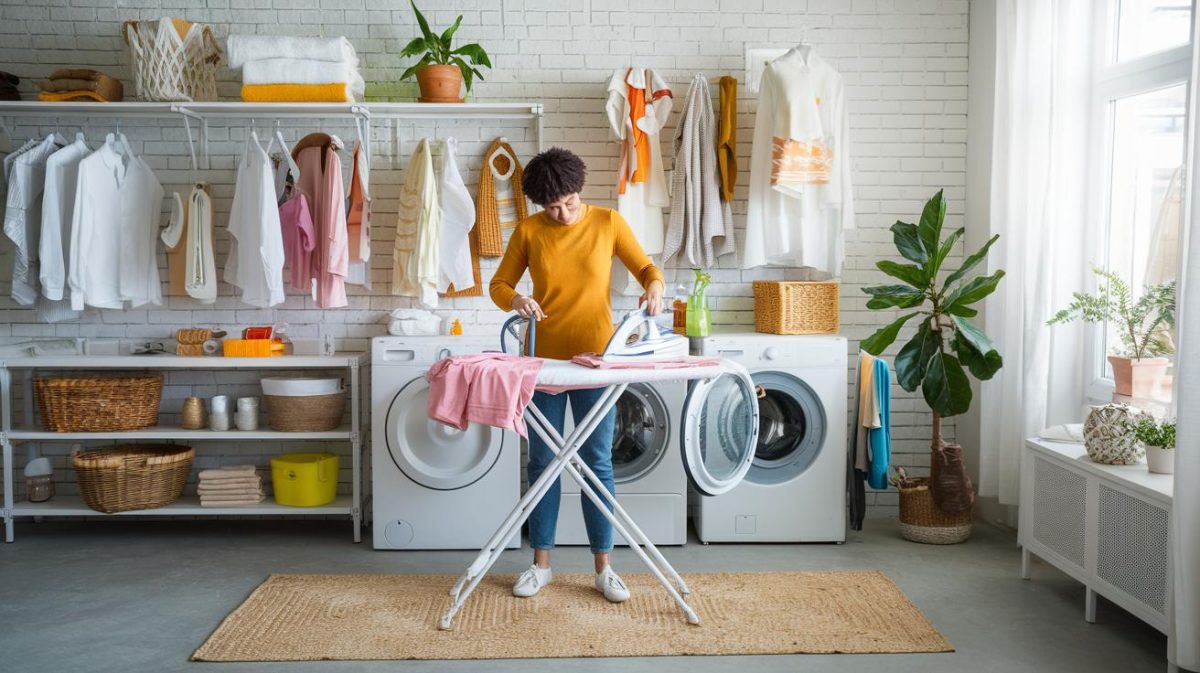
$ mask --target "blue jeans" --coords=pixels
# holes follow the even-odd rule
[[[534,393],[533,402],[555,428],[563,435],[566,406],[569,397],[575,424],[579,425],[603,393],[605,388],[573,390],[555,395],[539,392]],[[611,493],[615,493],[612,468],[612,442],[615,423],[615,406],[609,412],[585,441],[578,454]],[[560,479],[556,479],[551,487],[533,511],[528,520],[530,542],[534,549],[553,550],[561,497]],[[584,520],[592,554],[611,552],[613,544],[613,528],[610,522],[585,494],[581,499]],[[532,486],[554,457],[551,451],[535,432],[530,431],[529,438],[528,480]]]

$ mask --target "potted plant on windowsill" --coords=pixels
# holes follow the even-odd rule
[[[476,66],[491,68],[492,64],[484,49],[477,43],[466,44],[452,50],[452,39],[464,17],[459,15],[453,25],[439,36],[431,30],[429,24],[414,2],[409,0],[422,35],[412,40],[401,52],[401,57],[410,58],[420,56],[420,60],[401,74],[401,80],[409,80],[415,75],[421,91],[420,102],[439,103],[460,103],[464,101],[460,93],[465,81],[465,91],[469,95],[474,79],[483,79],[483,74]]]
[[[1174,474],[1175,438],[1175,423],[1167,421],[1160,422],[1152,419],[1144,419],[1134,424],[1133,431],[1136,437],[1145,447],[1148,469],[1150,473],[1165,474]]]
[[[918,225],[898,221],[891,228],[897,250],[911,265],[883,259],[875,264],[879,269],[904,283],[863,288],[871,297],[866,307],[873,310],[920,309],[901,316],[860,343],[862,349],[876,356],[891,346],[906,323],[917,317],[918,331],[898,352],[893,363],[899,385],[911,393],[919,388],[932,413],[931,478],[904,478],[899,481],[902,536],[917,542],[944,543],[961,542],[969,536],[973,517],[974,491],[962,457],[962,447],[942,439],[942,419],[967,412],[973,397],[965,370],[981,381],[990,379],[1002,367],[1002,359],[981,327],[970,320],[979,312],[972,306],[993,292],[1004,275],[1004,270],[967,279],[968,273],[982,261],[999,236],[994,236],[980,249],[964,259],[959,267],[942,277],[943,265],[966,230],[961,227],[942,239],[946,206],[941,190],[926,203]]]
[[[1079,292],[1073,293],[1073,300],[1067,308],[1059,311],[1047,324],[1052,325],[1067,323],[1077,319],[1092,323],[1112,323],[1118,328],[1123,349],[1107,357],[1113,371],[1115,391],[1118,395],[1137,397],[1153,397],[1170,361],[1165,356],[1174,353],[1171,331],[1175,324],[1175,282],[1148,286],[1136,301],[1132,300],[1129,285],[1117,273],[1093,266],[1092,270],[1103,281],[1096,295]]]

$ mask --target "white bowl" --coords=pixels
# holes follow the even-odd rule
[[[295,378],[275,377],[261,379],[263,394],[268,396],[299,397],[336,394],[342,391],[342,380],[338,378]]]

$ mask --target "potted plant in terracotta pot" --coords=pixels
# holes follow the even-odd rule
[[[1092,267],[1093,272],[1101,279],[1102,283],[1096,295],[1079,292],[1072,293],[1074,300],[1067,308],[1058,312],[1047,324],[1052,325],[1066,323],[1077,319],[1092,323],[1108,323],[1118,328],[1123,349],[1107,358],[1112,367],[1116,394],[1135,397],[1153,397],[1170,361],[1165,356],[1174,353],[1171,331],[1175,324],[1175,282],[1147,286],[1141,296],[1134,302],[1128,285],[1116,272]]]
[[[969,272],[983,261],[998,236],[993,236],[982,248],[964,259],[958,268],[943,275],[945,262],[966,230],[961,227],[942,239],[946,206],[941,190],[926,203],[918,224],[898,222],[891,227],[897,250],[911,265],[883,259],[875,264],[880,270],[904,283],[863,288],[871,297],[866,307],[873,310],[912,309],[861,342],[860,348],[877,356],[896,340],[900,331],[909,320],[918,319],[918,330],[894,357],[897,382],[908,392],[919,389],[933,413],[931,448],[931,477],[899,479],[901,532],[910,541],[937,543],[961,542],[969,536],[973,517],[974,491],[962,457],[962,446],[943,440],[942,419],[967,412],[973,398],[966,372],[983,381],[992,378],[1002,365],[1002,359],[983,329],[970,319],[979,313],[973,306],[993,292],[1004,275],[1004,270],[968,278]]]
[[[1174,474],[1175,436],[1175,423],[1167,421],[1158,421],[1151,419],[1144,419],[1134,424],[1133,431],[1136,437],[1145,447],[1148,469],[1150,473],[1165,474]]]
[[[414,3],[409,0],[422,35],[412,40],[401,52],[401,57],[410,58],[420,56],[420,60],[404,71],[400,80],[407,80],[415,76],[419,84],[421,95],[418,101],[431,103],[464,102],[460,92],[465,81],[465,91],[469,95],[474,79],[483,79],[483,75],[476,66],[491,68],[490,58],[477,42],[452,48],[452,40],[463,19],[461,14],[453,24],[440,35],[433,32],[425,18]]]

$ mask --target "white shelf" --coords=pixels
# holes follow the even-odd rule
[[[170,117],[180,115],[201,119],[261,117],[265,119],[282,118],[330,118],[334,117],[436,119],[454,118],[467,119],[533,119],[543,115],[543,104],[532,102],[481,102],[450,104],[401,102],[324,103],[253,103],[237,101],[197,102],[48,102],[28,100],[0,102],[0,115],[19,116],[32,116],[49,119],[66,116]]]
[[[44,503],[14,502],[13,517],[54,516],[213,516],[251,515],[274,516],[327,515],[352,514],[351,495],[340,495],[331,503],[318,507],[292,507],[277,504],[269,497],[260,504],[234,507],[200,507],[198,495],[185,495],[175,502],[161,508],[107,514],[93,510],[84,505],[80,496],[58,495]]]
[[[274,357],[242,357],[155,355],[88,356],[82,355],[50,356],[25,356],[9,358],[0,358],[0,364],[10,369],[208,369],[243,369],[344,368],[353,364],[363,364],[366,360],[365,353],[339,353],[332,356],[299,356],[289,355]]]
[[[38,429],[14,429],[7,434],[11,441],[56,440],[189,440],[325,440],[333,439],[344,440],[352,438],[352,428],[346,425],[332,431],[314,432],[278,432],[265,428],[254,431],[242,431],[234,429],[227,431],[219,432],[206,429],[194,430],[187,430],[171,426],[157,426],[138,430],[111,432],[55,432]]]

